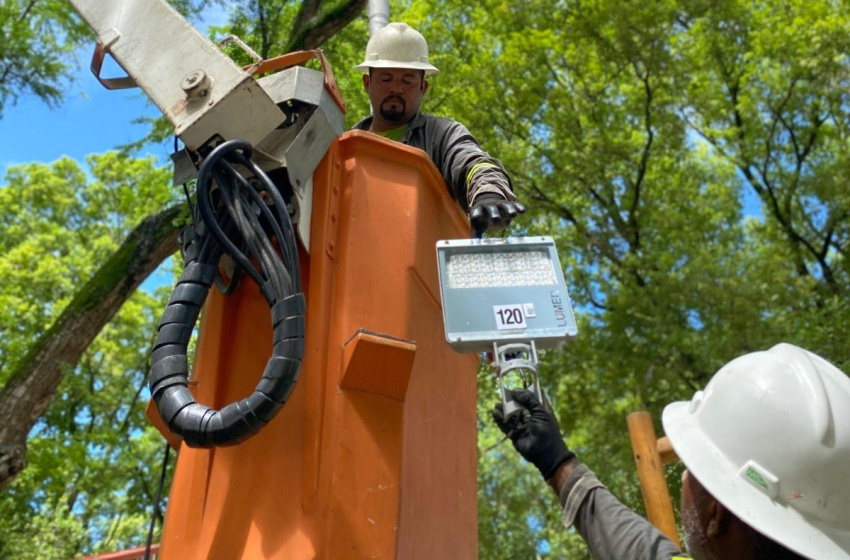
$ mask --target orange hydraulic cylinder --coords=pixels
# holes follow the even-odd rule
[[[454,353],[444,339],[435,253],[436,240],[468,237],[468,224],[425,153],[364,132],[353,131],[334,142],[314,175],[310,254],[302,253],[302,278],[308,302],[305,358],[299,382],[285,407],[259,434],[237,446],[206,450],[181,445],[169,499],[160,552],[161,560],[220,559],[281,560],[383,558],[410,559],[477,558],[476,445],[476,357]],[[247,279],[231,297],[212,291],[204,314],[193,377],[195,397],[202,403],[219,408],[252,392],[271,353],[272,330],[269,310],[255,285]]]

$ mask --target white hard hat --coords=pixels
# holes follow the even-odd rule
[[[422,70],[428,75],[438,74],[438,69],[429,63],[427,42],[421,34],[403,22],[394,22],[388,24],[373,35],[367,44],[365,60],[355,68],[364,74],[369,72],[369,68],[400,68]]]
[[[704,390],[697,392],[691,401],[669,404],[663,412],[663,426],[678,456],[693,475],[715,498],[744,522],[761,533],[800,554],[818,560],[850,560],[850,379],[840,370],[817,355],[789,344],[780,344],[767,351],[748,354],[734,360],[719,370]]]

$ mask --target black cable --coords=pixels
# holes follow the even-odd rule
[[[297,266],[298,260],[297,244],[295,240],[295,234],[287,208],[286,204],[279,191],[274,185],[265,172],[260,169],[249,161],[245,161],[243,156],[241,163],[244,165],[252,164],[266,192],[272,197],[274,203],[273,207],[277,212],[279,222],[285,226],[281,229],[286,241],[284,245],[286,249],[284,256],[287,268],[292,269],[293,266]],[[293,278],[294,283],[293,288],[296,292],[301,292],[300,275],[298,275]]]
[[[239,149],[245,147],[250,148],[249,143],[238,141],[231,141],[217,147],[207,158],[201,166],[196,190],[197,194],[197,207],[200,214],[201,220],[210,232],[232,257],[260,286],[265,282],[259,272],[242,252],[224,232],[214,211],[209,191],[212,183],[212,171],[222,158],[229,153],[226,149]],[[229,195],[225,195],[222,190],[222,198],[229,201]],[[240,143],[235,146],[227,146],[233,143]],[[222,221],[228,221],[224,217]]]
[[[187,204],[191,209],[192,203],[187,183],[183,183],[182,186],[184,194]],[[192,220],[192,222],[197,230],[196,223],[194,212],[190,212],[190,216]]]
[[[160,478],[154,502],[149,531],[146,543],[146,548],[144,560],[150,560],[151,549],[157,514],[160,510],[160,502],[165,482],[170,451],[170,445],[166,442],[165,447],[165,451],[163,459]]]
[[[296,238],[283,197],[264,172],[251,159],[252,146],[245,141],[229,141],[215,148],[201,165],[196,188],[196,223],[189,226],[181,233],[185,267],[158,327],[158,336],[153,350],[150,377],[151,394],[165,423],[191,447],[204,447],[235,444],[253,435],[273,418],[289,397],[297,381],[303,356],[306,305],[301,286]],[[237,266],[255,281],[270,307],[274,334],[272,356],[254,393],[217,411],[197,403],[188,388],[188,345],[193,329],[209,290],[216,278],[218,261],[224,253],[229,254]],[[273,203],[270,209],[259,192],[268,193]],[[237,169],[245,168],[253,179],[249,182]]]

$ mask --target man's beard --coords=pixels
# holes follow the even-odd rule
[[[708,548],[707,544],[708,540],[700,525],[699,517],[695,508],[686,508],[681,510],[682,522],[684,537],[686,551],[694,557],[706,555]]]
[[[383,119],[390,122],[399,122],[404,119],[406,108],[406,103],[403,97],[392,95],[384,99],[381,104],[380,110],[380,114]],[[394,101],[400,105],[401,109],[399,110],[391,108],[385,108],[389,101]]]

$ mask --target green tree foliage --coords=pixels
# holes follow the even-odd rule
[[[346,24],[361,13],[366,5],[366,0],[305,0],[298,2],[291,0],[267,0],[262,2],[244,1],[231,3],[230,12],[231,16],[228,24],[217,31],[235,34],[247,41],[262,58],[269,58],[292,51],[315,49],[337,35],[341,29],[340,23]]]
[[[164,295],[139,291],[126,303],[77,364],[69,366],[54,401],[32,430],[28,443],[28,469],[0,495],[0,558],[65,559],[92,552],[142,544],[154,498],[162,439],[144,418],[146,380],[153,326],[164,303]],[[110,257],[129,231],[151,211],[174,202],[167,169],[158,168],[152,159],[130,159],[113,152],[88,158],[87,170],[68,158],[49,164],[27,164],[10,169],[0,190],[0,270],[5,282],[0,300],[0,332],[4,341],[0,355],[0,385],[5,383],[34,340],[45,331],[85,281]]]
[[[395,16],[419,28],[430,41],[432,57],[442,73],[434,78],[425,109],[463,120],[487,149],[503,160],[530,212],[514,231],[555,235],[580,320],[580,336],[562,351],[547,354],[541,373],[572,446],[618,495],[638,510],[642,508],[625,425],[626,413],[647,408],[657,418],[667,401],[690,398],[726,360],[785,340],[812,349],[846,368],[849,362],[842,335],[848,317],[846,147],[849,13],[834,2],[613,2],[527,2],[521,7],[499,0],[445,2],[405,2]],[[552,498],[531,469],[517,464],[508,443],[480,457],[479,524],[482,558],[531,557],[535,553],[554,558],[582,558],[576,534],[561,530]],[[492,392],[481,391],[482,448],[499,437],[485,413],[494,402]]]
[[[21,95],[33,94],[51,105],[57,104],[63,96],[63,84],[67,82],[74,64],[73,51],[89,37],[88,29],[78,16],[73,13],[68,3],[61,0],[1,0],[0,5],[0,117],[8,102],[14,103]]]

